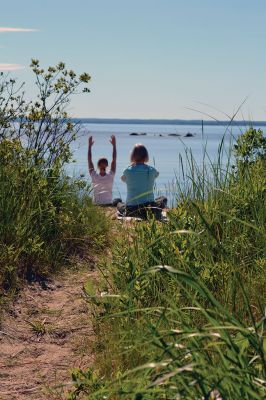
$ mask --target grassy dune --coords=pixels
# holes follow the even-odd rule
[[[95,352],[97,357],[94,370],[73,372],[75,388],[70,395],[70,399],[86,398],[91,399],[215,399],[260,399],[265,397],[266,365],[265,353],[266,349],[265,323],[266,209],[265,139],[261,133],[251,129],[239,139],[234,149],[235,159],[225,166],[221,163],[222,144],[215,164],[205,174],[190,157],[187,189],[178,192],[178,207],[168,212],[169,223],[161,224],[153,220],[126,229],[122,227],[114,242],[112,259],[105,260],[99,267],[102,274],[102,287],[96,290],[88,283],[85,288],[85,293],[95,315],[94,323],[96,336]]]

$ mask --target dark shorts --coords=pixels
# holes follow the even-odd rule
[[[115,198],[112,203],[102,204],[97,204],[98,206],[105,207],[117,207],[117,204],[123,201],[119,198]]]
[[[117,205],[118,212],[122,215],[131,217],[140,218],[146,221],[149,217],[154,216],[156,220],[161,220],[162,218],[162,209],[166,207],[167,203],[167,198],[165,197],[159,197],[153,202],[142,203],[142,204],[131,206],[121,202],[120,201]]]

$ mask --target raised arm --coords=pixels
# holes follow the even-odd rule
[[[110,141],[111,145],[112,144],[113,148],[112,161],[111,166],[111,170],[115,175],[116,169],[116,162],[117,156],[116,141],[116,137],[113,135],[112,134]]]
[[[94,143],[93,138],[91,135],[88,140],[88,164],[89,172],[90,174],[93,170],[94,172],[94,165],[92,161],[92,152],[91,150]]]

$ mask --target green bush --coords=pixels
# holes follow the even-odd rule
[[[0,72],[0,140],[7,139],[22,140],[24,148],[35,152],[32,160],[37,166],[40,161],[46,167],[53,167],[54,163],[60,163],[62,167],[63,164],[71,160],[70,144],[76,139],[80,129],[80,124],[73,121],[66,110],[72,96],[80,92],[85,93],[91,92],[87,86],[91,78],[88,73],[84,73],[77,75],[72,69],[68,70],[64,62],[60,62],[54,66],[49,66],[46,70],[41,67],[38,60],[32,58],[30,67],[34,75],[35,80],[36,96],[27,102],[25,98],[25,83],[19,84],[16,80],[7,76]]]
[[[6,290],[17,287],[21,279],[30,279],[43,278],[60,267],[69,264],[70,256],[91,252],[96,246],[103,247],[107,239],[108,223],[102,212],[92,205],[88,187],[82,181],[69,179],[62,172],[60,167],[55,163],[52,168],[45,169],[40,159],[37,166],[34,159],[34,151],[25,149],[19,141],[1,140],[0,145],[0,287]]]
[[[62,61],[55,66],[42,69],[38,60],[32,60],[31,67],[34,75],[37,92],[36,98],[29,101],[25,99],[24,83],[19,85],[15,79],[0,73],[0,290],[16,289],[22,280],[42,279],[57,269],[70,263],[71,258],[76,255],[81,255],[85,252],[90,254],[97,247],[102,249],[108,241],[108,223],[104,213],[92,205],[89,186],[79,179],[69,179],[64,172],[64,165],[71,160],[70,144],[76,139],[80,126],[72,121],[67,112],[67,107],[72,95],[81,91],[87,93],[90,76],[86,73],[78,75],[72,70],[68,70]]]
[[[257,130],[251,126],[246,132],[238,137],[237,142],[234,147],[235,151],[236,159],[238,164],[245,164],[255,162],[259,160],[266,160],[266,136],[265,138],[261,129]]]

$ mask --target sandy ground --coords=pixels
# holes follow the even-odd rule
[[[93,331],[90,322],[88,307],[82,295],[82,289],[85,282],[89,280],[96,280],[96,272],[88,268],[84,272],[84,268],[80,271],[69,271],[63,276],[58,276],[43,287],[36,283],[27,286],[20,293],[3,318],[0,328],[0,400],[27,399],[62,399],[71,386],[71,368],[88,367],[93,363],[92,349],[93,345]]]
[[[91,324],[90,313],[86,302],[83,297],[83,285],[89,280],[97,283],[97,272],[93,269],[94,265],[93,260],[88,260],[87,265],[75,270],[69,270],[51,280],[44,285],[37,283],[26,285],[16,298],[13,304],[9,304],[9,311],[4,314],[0,326],[0,400],[45,400],[64,400],[68,391],[72,388],[71,379],[71,369],[91,367],[94,361],[93,350],[94,332]],[[117,216],[114,207],[107,210],[110,218],[116,220]],[[131,235],[134,222],[130,220],[128,224],[122,224],[124,229],[130,229]],[[119,231],[122,226],[118,223],[117,227]]]

